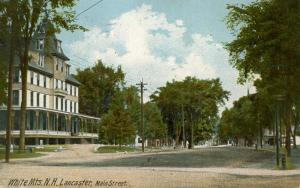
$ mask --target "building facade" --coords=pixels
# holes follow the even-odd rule
[[[61,46],[61,41],[56,38],[55,34],[47,35],[46,30],[51,26],[45,18],[35,33],[30,48],[30,60],[27,75],[27,119],[25,137],[27,144],[55,144],[93,142],[98,139],[98,128],[100,119],[98,118],[85,115],[79,113],[79,89],[80,83],[70,73],[70,69],[69,58],[65,55]],[[21,72],[19,68],[19,62],[16,62],[15,65],[13,83],[13,113],[12,142],[17,144],[20,133],[20,109],[22,98],[22,93]],[[6,106],[0,107],[0,136],[1,142],[5,142],[6,126]]]

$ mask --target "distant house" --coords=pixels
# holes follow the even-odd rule
[[[70,73],[70,69],[69,58],[65,55],[61,46],[61,41],[56,38],[55,34],[46,37],[47,28],[51,26],[45,18],[39,25],[37,30],[34,35],[30,49],[30,58],[27,82],[27,119],[25,135],[27,144],[37,144],[42,143],[46,144],[61,143],[70,143],[93,142],[98,139],[98,127],[100,119],[98,118],[85,115],[79,113],[79,88],[80,84]],[[21,72],[19,68],[19,62],[16,62],[14,71],[13,86],[13,107],[14,113],[12,133],[13,141],[16,145],[18,143],[20,123],[20,109],[22,92],[21,81]],[[6,106],[0,107],[0,139],[3,144],[5,139],[6,119]]]

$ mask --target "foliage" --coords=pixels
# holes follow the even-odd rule
[[[240,6],[234,5],[228,5],[229,12],[227,19],[228,28],[235,33],[235,39],[226,45],[229,51],[231,64],[240,72],[239,82],[243,83],[253,75],[258,75],[260,84],[259,90],[263,90],[272,101],[274,104],[276,99],[275,95],[283,95],[285,100],[283,106],[282,117],[286,130],[286,145],[288,156],[291,154],[290,147],[291,117],[292,108],[299,100],[299,83],[298,85],[300,66],[300,29],[300,2],[297,0],[271,0],[267,1],[259,0],[247,5]]]
[[[79,101],[80,109],[80,113],[86,114],[99,117],[108,112],[111,103],[116,92],[124,83],[124,79],[125,75],[119,66],[117,70],[112,67],[105,66],[100,59],[95,66],[90,68],[87,68],[83,70],[77,70],[75,77],[81,84],[79,90],[80,90]]]
[[[145,138],[148,139],[161,139],[165,138],[166,134],[166,126],[163,122],[160,110],[155,103],[151,102],[149,102],[144,105],[145,123],[144,122],[145,131]]]
[[[186,122],[185,132],[189,132],[189,134],[185,134],[190,141],[194,135],[193,141],[205,140],[210,138],[215,123],[218,116],[218,106],[223,104],[230,93],[222,89],[221,83],[219,79],[204,80],[200,80],[193,77],[187,77],[182,81],[178,81],[168,82],[165,87],[161,87],[158,91],[151,96],[152,100],[157,103],[161,110],[164,122],[168,125],[168,134],[171,138],[175,139],[177,144],[179,144],[179,140],[182,139],[182,121]],[[192,134],[194,126],[196,131]],[[182,119],[183,112],[185,118]]]
[[[240,137],[246,140],[250,143],[258,137],[262,137],[263,129],[267,128],[270,129],[272,125],[272,113],[271,109],[270,104],[266,103],[268,101],[263,98],[257,94],[247,96],[243,97],[242,96],[239,100],[235,101],[233,107],[229,109],[226,109],[223,111],[220,123],[219,136],[222,140],[226,140],[230,139],[235,141],[237,144]]]
[[[102,142],[106,143],[123,145],[124,144],[128,144],[133,143],[135,138],[136,132],[136,127],[134,122],[135,120],[133,119],[129,109],[131,109],[130,105],[128,105],[128,101],[124,100],[126,99],[124,93],[127,93],[120,90],[117,90],[112,101],[112,103],[108,112],[108,113],[103,116],[100,126],[100,132],[99,137]]]
[[[43,18],[50,22],[52,27],[49,27],[46,31],[47,35],[50,35],[56,32],[59,32],[61,28],[72,31],[77,29],[86,30],[81,25],[76,24],[75,11],[72,10],[77,0],[10,0],[12,1],[0,1],[0,17],[1,22],[5,23],[4,28],[9,28],[11,22],[12,40],[10,42],[11,44],[6,46],[14,45],[16,47],[11,49],[16,52],[11,52],[13,57],[19,57],[19,66],[21,70],[22,88],[21,113],[21,120],[19,145],[21,150],[25,150],[25,141],[26,117],[27,95],[27,80],[28,64],[30,59],[29,52],[30,45],[32,44],[32,39],[34,34],[38,29],[38,24]],[[43,11],[45,14],[43,17]]]

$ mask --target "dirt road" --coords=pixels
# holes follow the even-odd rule
[[[12,160],[10,165],[0,162],[0,187],[8,187],[10,182],[18,185],[22,182],[28,181],[27,185],[15,186],[12,187],[274,187],[291,187],[300,188],[300,169],[285,171],[261,169],[249,168],[235,168],[227,167],[217,168],[213,167],[201,168],[155,167],[101,167],[90,165],[99,162],[103,162],[114,159],[122,160],[129,157],[145,155],[149,155],[149,153],[144,154],[136,153],[124,153],[104,154],[94,153],[95,145],[70,145],[68,149],[61,152],[52,152],[45,156],[37,158]],[[83,181],[88,184],[80,186]],[[175,151],[172,153],[183,152],[187,151]],[[157,153],[154,155],[160,155],[166,153]],[[28,186],[28,182],[32,183]]]

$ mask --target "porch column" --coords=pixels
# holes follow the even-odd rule
[[[35,124],[35,130],[38,131],[40,127],[39,120],[39,111],[35,111],[35,118],[36,116],[35,121],[36,119]]]
[[[68,115],[66,117],[66,130],[67,132],[71,132],[71,117],[72,116]]]
[[[80,118],[80,132],[83,133],[84,131],[83,120],[84,119]]]
[[[47,110],[47,112],[46,119],[47,117],[46,122],[46,126],[49,134],[50,126],[50,114]]]
[[[85,129],[86,131],[84,132],[88,133],[88,125],[86,117],[85,120]]]
[[[57,112],[55,116],[56,117],[56,120],[55,121],[56,121],[55,131],[57,131],[57,134],[58,134],[58,126],[59,126],[59,114]],[[59,144],[59,139],[57,138],[55,139],[55,143],[58,145]],[[58,136],[58,135],[57,135]]]
[[[91,123],[91,133],[94,133],[94,122],[91,118],[90,123],[91,121],[90,125]]]
[[[56,117],[56,122],[55,131],[59,132],[58,131],[58,128],[59,124],[58,126],[59,122],[59,114],[57,112]]]
[[[49,136],[50,126],[50,114],[48,110],[46,113],[46,129],[48,133]],[[45,140],[45,144],[48,145],[49,145],[49,138],[48,136]]]

